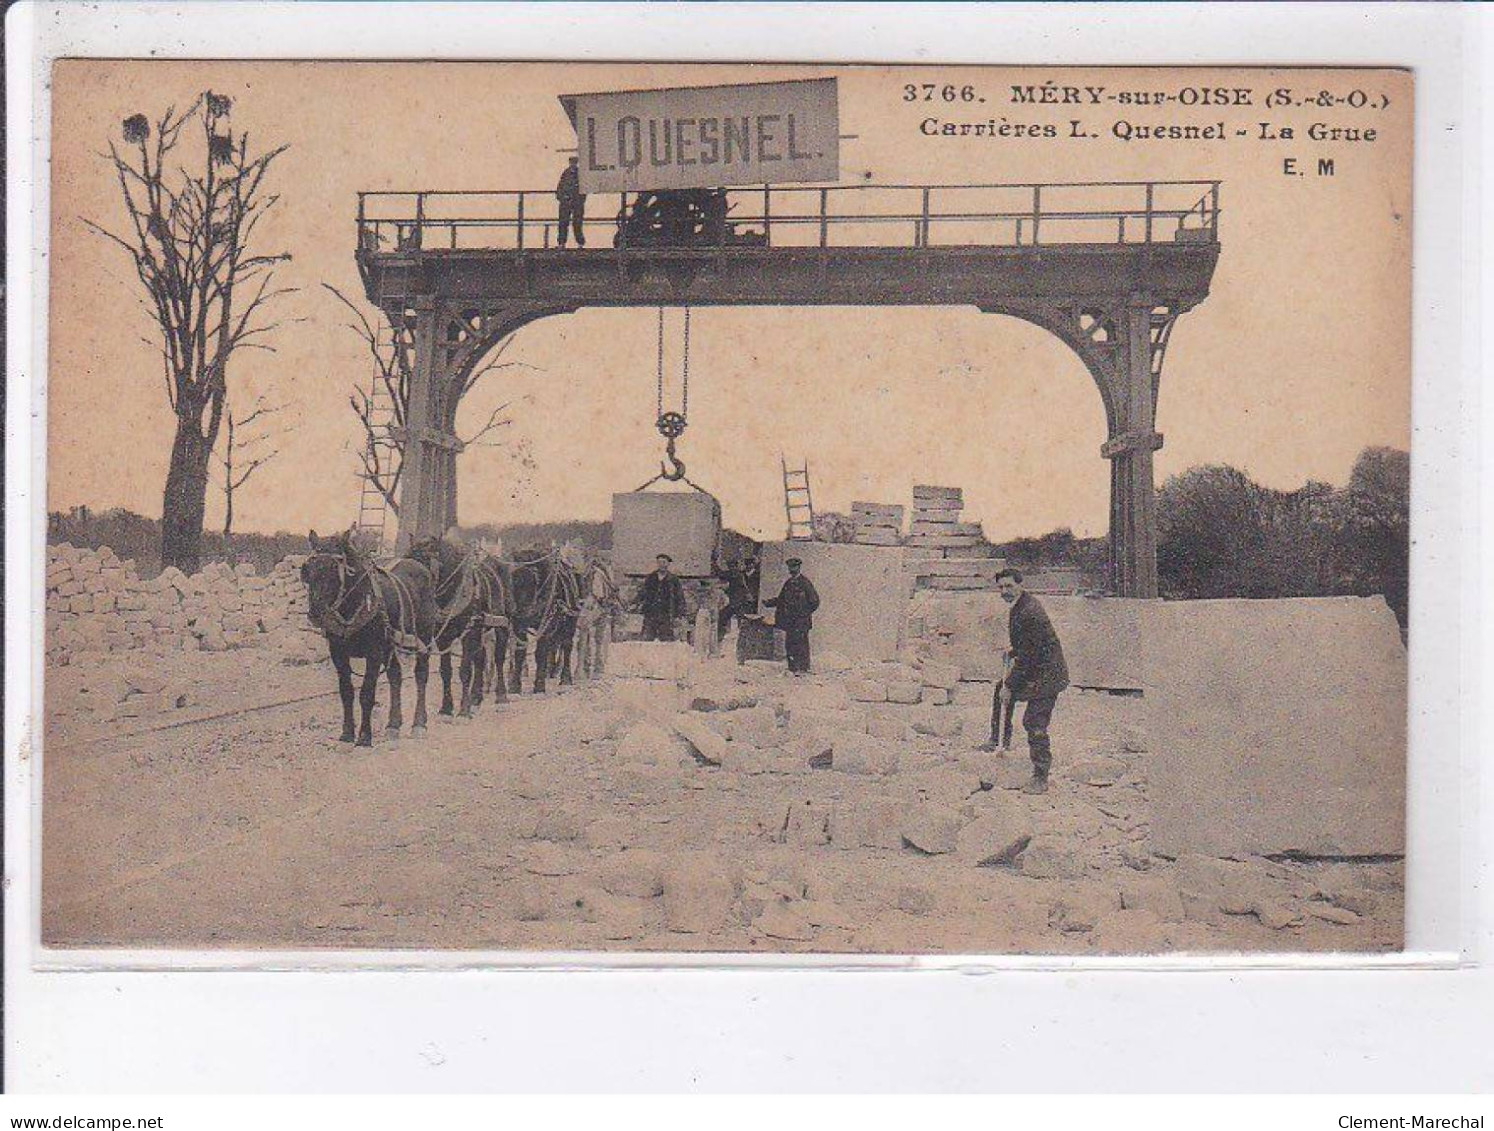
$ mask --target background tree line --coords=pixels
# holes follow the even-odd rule
[[[1235,598],[1275,598],[1336,595],[1384,596],[1405,631],[1408,601],[1410,469],[1408,452],[1373,446],[1360,453],[1346,487],[1311,481],[1293,492],[1260,486],[1238,469],[1222,465],[1199,466],[1166,480],[1157,495],[1159,588],[1163,597],[1178,599]],[[1022,569],[1076,567],[1087,577],[1103,578],[1109,553],[1106,538],[1079,538],[1067,527],[1040,536],[1013,539],[994,545],[994,553]],[[849,515],[828,511],[816,515],[816,536],[823,541],[853,542],[855,528]]]
[[[1405,631],[1408,605],[1410,479],[1409,454],[1392,448],[1372,447],[1360,453],[1345,488],[1312,481],[1289,493],[1260,486],[1236,468],[1219,465],[1197,467],[1165,481],[1157,498],[1159,584],[1163,597],[1184,598],[1383,595]]]

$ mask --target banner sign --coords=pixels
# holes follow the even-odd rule
[[[580,189],[583,193],[723,187],[775,183],[833,182],[838,179],[838,96],[835,78],[813,80],[567,95],[560,99],[577,133]]]

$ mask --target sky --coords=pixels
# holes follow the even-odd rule
[[[260,393],[285,406],[277,455],[235,496],[236,529],[344,528],[356,517],[359,428],[346,399],[369,376],[363,347],[322,282],[362,299],[353,256],[359,190],[551,188],[575,139],[557,95],[582,91],[832,76],[839,78],[842,181],[878,184],[1164,179],[1222,180],[1221,255],[1210,297],[1175,326],[1159,393],[1157,481],[1201,463],[1231,463],[1271,487],[1344,481],[1366,445],[1410,445],[1410,77],[1381,71],[1372,80],[1395,94],[1375,143],[1166,142],[925,137],[918,125],[928,117],[1067,123],[1074,107],[1009,105],[1010,85],[1054,78],[1132,88],[1205,83],[1204,76],[1006,69],[397,63],[252,63],[77,60],[54,69],[49,371],[49,508],[119,506],[158,516],[173,428],[151,322],[125,254],[86,228],[84,218],[117,227],[124,214],[105,147],[128,115],[185,105],[207,88],[234,98],[233,123],[255,146],[289,144],[270,177],[282,200],[263,225],[259,250],[291,252],[275,352],[237,355],[229,377],[244,404]],[[783,308],[703,308],[692,313],[690,426],[679,447],[692,479],[721,498],[725,524],[762,538],[783,536],[780,458],[809,463],[817,508],[847,511],[853,499],[908,503],[915,482],[963,487],[967,514],[996,541],[1067,527],[1084,536],[1106,532],[1109,481],[1103,409],[1090,375],[1064,344],[1028,323],[967,308]],[[471,434],[504,402],[511,424],[459,458],[462,523],[607,518],[613,493],[632,489],[657,472],[663,443],[654,430],[656,315],[653,309],[591,310],[543,320],[518,331],[504,358],[517,364],[488,375],[463,404],[458,433]],[[974,83],[989,101],[978,111],[905,101],[904,83]],[[1135,122],[1254,122],[1280,113],[1176,108],[1125,112]],[[1211,70],[1206,85],[1313,86],[1350,77]],[[1334,178],[1283,176],[1282,153],[1335,157]],[[679,314],[669,315],[670,371],[677,375]],[[222,525],[222,491],[211,489],[207,524]],[[1084,112],[1100,128],[1121,114],[1115,107]]]

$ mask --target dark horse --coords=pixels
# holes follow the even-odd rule
[[[429,646],[441,654],[440,671],[443,688],[440,715],[453,715],[451,648],[460,640],[462,651],[460,671],[461,689],[459,717],[471,717],[474,708],[482,703],[486,671],[486,633],[490,628],[495,632],[500,679],[497,702],[506,700],[501,673],[513,608],[511,584],[501,562],[476,549],[467,549],[437,537],[426,537],[411,545],[410,557],[429,568],[434,578],[433,597],[436,609],[436,627]]]
[[[430,659],[420,643],[431,637],[434,627],[433,578],[427,567],[404,558],[387,567],[376,566],[345,534],[321,540],[313,530],[309,537],[312,551],[299,571],[308,593],[308,617],[324,632],[337,673],[343,709],[342,741],[372,746],[372,717],[380,671],[387,669],[390,689],[389,734],[396,738],[402,725],[400,648],[417,651],[415,670],[417,693],[412,733],[423,733],[426,726],[426,690]],[[367,664],[360,692],[361,728],[355,733],[353,706],[354,691],[351,659],[363,658]]]
[[[571,684],[570,658],[581,601],[582,585],[578,572],[564,562],[560,554],[553,551],[537,557],[517,559],[508,565],[508,573],[512,583],[513,604],[512,627],[516,653],[509,685],[510,693],[520,693],[528,639],[531,634],[535,637],[534,693],[545,693],[547,678],[558,673],[562,685]]]

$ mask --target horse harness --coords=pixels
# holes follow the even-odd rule
[[[503,607],[503,578],[485,566],[476,547],[473,547],[458,567],[436,584],[433,594],[442,622],[432,640],[432,646],[428,650],[443,654],[452,650],[457,642],[455,638],[442,648],[439,644],[455,620],[464,613],[475,608],[481,610],[480,618],[483,629],[509,626],[509,617],[491,610]]]
[[[346,554],[317,551],[310,556],[328,558],[336,562],[338,570],[338,592],[325,610],[313,617],[314,622],[328,635],[348,639],[360,632],[384,611],[381,597],[372,581],[371,570],[366,566],[349,582],[353,569]],[[368,584],[368,590],[352,615],[344,615],[340,610],[364,582]]]
[[[314,619],[327,635],[349,640],[377,620],[382,619],[386,641],[392,646],[406,652],[429,652],[428,648],[419,640],[418,635],[401,631],[391,618],[382,593],[373,580],[376,573],[392,583],[398,604],[400,624],[412,625],[415,621],[415,597],[407,582],[383,566],[358,563],[358,573],[349,580],[354,573],[354,566],[347,554],[318,551],[311,556],[331,558],[337,563],[339,578],[338,594],[326,609]],[[368,588],[352,615],[343,615],[340,608],[366,583]]]
[[[543,603],[544,612],[534,635],[537,640],[543,640],[553,632],[556,622],[564,616],[578,616],[581,604],[580,586],[573,571],[560,559],[558,553],[553,552],[542,557],[515,563],[514,569],[534,568],[547,561],[553,564],[540,599]]]

